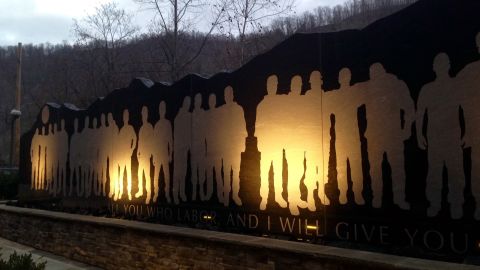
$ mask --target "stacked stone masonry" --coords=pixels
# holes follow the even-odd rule
[[[461,269],[478,269],[473,266],[446,263],[352,250],[249,236],[131,221],[78,215],[0,205],[0,236],[13,241],[92,265],[107,269],[290,269]]]

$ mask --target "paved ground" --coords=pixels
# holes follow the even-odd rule
[[[15,250],[17,254],[32,253],[32,258],[36,261],[47,261],[46,268],[48,270],[78,270],[85,269],[92,270],[96,270],[100,268],[98,268],[87,265],[74,261],[46,252],[42,251],[7,240],[3,238],[0,238],[0,251],[2,259],[7,259]]]

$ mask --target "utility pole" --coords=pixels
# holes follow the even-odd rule
[[[12,117],[11,140],[10,165],[13,167],[19,167],[20,138],[21,128],[20,126],[21,106],[21,75],[22,53],[22,43],[18,43],[17,52],[17,76],[16,85],[15,102],[15,106],[10,113]]]

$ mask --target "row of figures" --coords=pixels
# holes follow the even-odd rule
[[[237,205],[242,205],[239,195],[240,181],[239,175],[240,167],[240,154],[244,149],[244,141],[247,136],[242,108],[233,101],[233,88],[227,87],[224,92],[225,100],[224,104],[217,107],[217,98],[213,93],[209,97],[209,109],[202,108],[202,95],[195,95],[194,110],[190,111],[190,97],[186,97],[181,108],[174,121],[174,128],[172,137],[172,126],[169,120],[165,118],[166,104],[163,100],[159,105],[159,119],[153,126],[148,120],[149,112],[146,106],[141,109],[142,123],[137,136],[133,126],[129,123],[130,114],[128,110],[123,110],[123,121],[120,129],[111,113],[101,114],[99,124],[95,118],[86,117],[83,129],[79,128],[78,118],[74,119],[74,131],[69,140],[63,119],[61,128],[51,125],[51,129],[37,130],[32,139],[30,152],[32,165],[31,188],[38,190],[48,190],[50,194],[68,196],[74,195],[87,198],[91,196],[107,196],[115,201],[125,197],[129,200],[136,198],[144,198],[146,204],[157,201],[160,191],[160,172],[163,171],[165,200],[176,204],[187,201],[185,181],[189,154],[192,171],[192,200],[199,199],[203,201],[210,200],[213,196],[215,176],[218,200],[226,206],[230,204],[230,196]],[[132,156],[135,150],[138,162],[137,189],[132,192]],[[170,188],[170,165],[174,157],[173,183]],[[70,168],[69,185],[66,184],[67,177],[66,172],[67,159]],[[126,178],[126,195],[124,184],[123,178]],[[155,171],[151,172],[152,164]]]
[[[30,154],[32,166],[31,169],[31,188],[38,190],[47,190],[55,196],[63,190],[65,193],[66,179],[66,161],[68,158],[68,135],[65,129],[65,122],[62,118],[60,126],[59,128],[58,124],[52,124],[45,126],[42,130],[41,128],[37,129],[35,134],[32,139],[31,143]],[[47,150],[49,152],[48,159],[46,157]],[[53,173],[58,171],[58,173]]]
[[[335,135],[334,142],[339,198],[341,204],[347,203],[347,193],[351,186],[356,204],[363,205],[363,174],[370,173],[374,207],[381,207],[383,191],[382,163],[385,159],[390,163],[394,203],[404,210],[409,207],[405,197],[405,172],[404,141],[411,137],[411,126],[416,125],[418,146],[428,152],[428,172],[426,184],[426,195],[429,202],[428,215],[433,217],[439,213],[442,202],[442,173],[445,167],[448,173],[448,199],[452,218],[461,218],[464,201],[465,182],[463,152],[466,147],[471,147],[472,175],[471,189],[478,205],[480,190],[480,141],[474,139],[480,135],[480,126],[475,123],[480,117],[480,110],[474,108],[480,102],[477,90],[480,61],[468,65],[454,78],[449,76],[450,63],[447,54],[441,53],[435,57],[433,64],[436,80],[423,86],[415,105],[406,83],[386,71],[379,62],[370,67],[370,80],[351,85],[351,72],[346,68],[339,71],[339,89],[328,91],[322,89],[322,77],[320,71],[313,71],[310,76],[310,89],[302,96],[302,77],[292,77],[290,91],[287,95],[277,95],[278,79],[274,74],[266,79],[267,94],[256,109],[255,134],[261,156],[260,210],[266,210],[268,201],[270,169],[273,168],[275,202],[282,208],[288,208],[292,215],[298,215],[301,208],[316,211],[315,199],[319,199],[325,206],[330,203],[325,191],[331,150],[332,129]],[[239,196],[241,152],[245,149],[244,141],[247,135],[243,110],[233,99],[233,89],[227,86],[224,93],[225,103],[220,106],[215,95],[209,95],[208,109],[202,107],[202,95],[196,94],[192,111],[190,97],[186,97],[174,121],[173,135],[170,121],[165,118],[166,104],[162,101],[159,105],[159,120],[154,126],[148,122],[148,108],[142,107],[142,123],[138,135],[129,123],[129,111],[124,110],[122,128],[118,127],[111,114],[101,115],[99,124],[86,118],[84,130],[79,130],[77,121],[69,144],[62,120],[60,128],[51,124],[49,130],[37,131],[32,140],[32,189],[47,189],[51,192],[88,197],[92,194],[106,196],[107,173],[110,179],[108,196],[116,201],[123,198],[125,172],[127,180],[127,198],[144,198],[146,204],[157,201],[159,194],[159,173],[163,170],[165,182],[165,199],[176,204],[190,200],[209,200],[215,195],[227,207],[231,197],[236,205],[243,205]],[[357,113],[360,106],[365,106],[367,126],[364,135],[368,142],[369,172],[363,172],[359,123]],[[138,164],[138,184],[136,192],[132,193],[131,157],[136,149]],[[186,192],[187,160],[190,155],[192,198],[187,198]],[[287,200],[282,196],[283,186],[284,156],[288,167]],[[67,192],[65,168],[68,155],[70,166],[70,187]],[[302,199],[300,188],[302,178],[307,189],[306,201]],[[476,206],[475,218],[480,219],[480,207]],[[173,174],[168,167],[173,161]],[[476,41],[480,48],[480,34]],[[213,194],[215,181],[217,194]],[[149,172],[152,165],[155,172]],[[462,133],[462,120],[465,127]],[[72,184],[75,177],[77,185]]]
[[[449,76],[450,64],[448,54],[441,53],[434,58],[433,67],[436,78],[421,89],[416,108],[405,83],[392,74],[387,73],[379,62],[370,67],[370,80],[351,85],[351,72],[346,68],[339,71],[340,88],[332,91],[322,91],[322,78],[319,71],[312,72],[310,78],[311,89],[301,96],[302,80],[300,76],[292,77],[289,95],[277,95],[278,79],[274,74],[267,79],[267,94],[257,108],[255,134],[258,139],[258,149],[262,153],[261,166],[261,199],[260,209],[266,209],[269,193],[269,171],[273,166],[275,202],[284,208],[288,207],[292,215],[299,215],[299,207],[315,211],[315,196],[319,198],[325,206],[330,203],[325,191],[330,156],[331,128],[335,129],[335,145],[337,177],[340,203],[347,204],[348,176],[350,172],[355,202],[360,205],[364,203],[360,132],[357,112],[360,106],[365,106],[367,127],[364,135],[368,142],[368,151],[373,199],[373,207],[381,207],[383,183],[382,176],[382,163],[385,157],[391,166],[393,194],[393,202],[403,209],[409,209],[405,197],[405,172],[404,141],[411,137],[411,126],[416,124],[418,148],[428,151],[428,172],[426,182],[426,196],[429,203],[427,216],[436,216],[441,209],[443,181],[442,174],[445,166],[448,179],[448,201],[452,218],[457,219],[462,216],[466,183],[464,170],[463,149],[471,147],[471,189],[477,205],[474,217],[480,220],[480,140],[474,139],[480,137],[480,125],[476,123],[480,117],[480,111],[477,107],[480,102],[479,81],[480,61],[469,64],[453,78]],[[288,163],[288,201],[282,195],[282,170],[284,155]],[[306,201],[301,199],[300,182],[303,177],[308,191]],[[480,54],[480,33],[476,39]],[[462,136],[462,121],[466,133]]]
[[[185,180],[187,172],[187,157],[189,152],[191,157],[192,183],[192,200],[199,198],[203,201],[209,200],[213,194],[213,179],[216,179],[217,200],[225,205],[229,206],[230,194],[233,200],[237,205],[243,205],[239,196],[240,184],[240,175],[241,153],[245,148],[244,143],[247,136],[243,110],[234,100],[232,87],[226,87],[224,92],[225,104],[219,107],[215,106],[217,101],[215,94],[210,95],[208,101],[209,110],[201,109],[202,97],[199,93],[194,98],[194,111],[189,112],[190,104],[190,97],[186,97],[175,119],[174,136],[174,175],[172,191],[174,202],[187,201],[185,190]]]
[[[335,139],[336,167],[340,204],[347,203],[348,178],[347,166],[350,170],[355,201],[359,206],[365,203],[362,195],[363,181],[360,134],[357,111],[360,106],[365,106],[368,125],[365,135],[368,141],[368,155],[371,167],[373,198],[373,207],[381,207],[382,199],[382,161],[385,153],[393,168],[392,176],[394,184],[394,202],[404,210],[409,207],[405,199],[405,180],[403,146],[403,141],[410,137],[410,128],[415,118],[415,109],[406,84],[399,80],[393,75],[386,73],[382,65],[377,63],[370,67],[370,81],[350,85],[351,75],[347,68],[342,69],[339,74],[340,89],[325,92],[322,88],[322,78],[319,71],[312,72],[309,81],[311,88],[301,96],[302,80],[300,76],[292,77],[289,95],[276,95],[278,80],[274,74],[267,79],[267,94],[258,107],[255,134],[258,139],[258,149],[262,153],[261,166],[261,210],[265,209],[269,196],[268,183],[269,168],[273,166],[274,176],[275,202],[284,208],[288,206],[292,215],[299,215],[299,208],[307,208],[311,211],[316,211],[315,200],[317,196],[324,205],[331,203],[325,193],[329,161],[331,135],[330,130],[334,122]],[[284,154],[288,164],[288,202],[282,196],[282,167]],[[300,181],[303,177],[307,192],[306,202],[301,199]]]

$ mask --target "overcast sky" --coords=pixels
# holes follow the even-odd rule
[[[95,8],[103,3],[109,2],[112,0],[0,0],[0,46],[10,45],[14,45],[20,42],[26,44],[31,43],[35,44],[48,42],[52,44],[72,41],[71,27],[73,23],[73,19],[80,19],[87,14],[93,13]],[[135,23],[141,27],[146,27],[151,17],[144,11],[132,0],[117,0],[116,2],[124,9],[134,14]],[[295,13],[301,13],[321,5],[335,5],[343,2],[346,0],[296,0]]]

